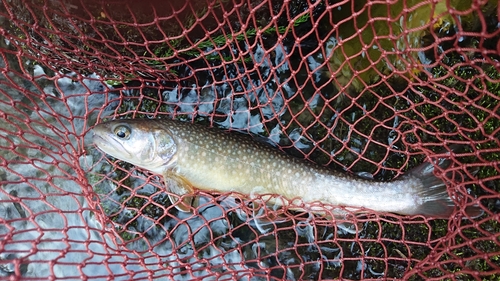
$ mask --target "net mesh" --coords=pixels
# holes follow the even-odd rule
[[[152,1],[3,0],[0,4],[0,117],[0,280],[137,280],[141,279],[292,280],[316,279],[497,280],[500,273],[499,209],[500,171],[500,33],[497,1],[466,0],[326,1],[301,0],[279,1],[270,0]],[[391,180],[423,162],[449,158],[451,164],[445,168],[436,166],[435,173],[448,182],[448,191],[458,207],[448,220],[372,212],[362,215],[347,215],[346,222],[291,208],[277,208],[256,197],[197,191],[201,206],[188,213],[178,211],[168,198],[169,193],[159,176],[99,153],[89,138],[90,128],[104,118],[137,118],[146,116],[172,118],[248,133],[271,142],[286,153],[338,169],[383,181]],[[468,217],[464,209],[477,204],[485,213],[477,218]],[[304,206],[298,197],[291,206]]]

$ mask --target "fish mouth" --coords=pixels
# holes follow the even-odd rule
[[[113,138],[106,138],[100,135],[101,134],[94,133],[93,136],[93,142],[101,151],[114,157],[120,159],[122,159],[124,155],[128,155],[129,154],[127,150],[125,149],[121,143],[117,141]],[[119,151],[120,153],[117,152]]]
[[[101,135],[97,134],[94,132],[92,138],[93,143],[97,146],[100,147],[105,145],[106,143],[106,141]]]

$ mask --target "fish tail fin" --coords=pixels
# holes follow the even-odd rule
[[[449,218],[453,213],[456,206],[448,193],[446,183],[441,179],[434,175],[434,168],[436,164],[440,167],[445,168],[449,166],[451,161],[449,160],[441,159],[435,164],[429,163],[424,163],[410,171],[410,176],[416,177],[420,179],[423,186],[418,194],[423,201],[416,212],[416,213],[438,218]],[[473,218],[481,216],[484,212],[479,206],[476,205],[472,206],[468,206],[465,210],[466,215]]]

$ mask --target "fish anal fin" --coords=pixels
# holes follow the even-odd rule
[[[188,181],[181,177],[170,174],[164,174],[164,181],[169,191],[177,196],[171,194],[167,194],[171,202],[179,211],[186,212],[191,212],[193,208],[193,202],[195,201],[194,190],[192,186]],[[183,199],[179,202],[179,198]]]
[[[477,218],[483,215],[486,212],[478,205],[474,205],[472,206],[467,206],[465,209],[465,213],[472,218]]]

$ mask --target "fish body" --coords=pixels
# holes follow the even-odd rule
[[[229,134],[195,124],[165,119],[136,119],[134,120],[114,120],[97,125],[94,129],[94,143],[104,152],[114,157],[163,176],[167,185],[173,193],[180,195],[193,193],[192,187],[203,190],[225,192],[236,192],[244,194],[278,194],[289,200],[298,198],[306,204],[324,203],[328,205],[370,209],[379,212],[389,212],[407,215],[423,215],[437,217],[449,217],[454,209],[454,204],[447,192],[445,183],[433,175],[432,164],[423,164],[408,174],[390,182],[381,182],[360,178],[287,155],[276,149],[238,134]],[[274,204],[285,204],[286,200],[276,200]]]

